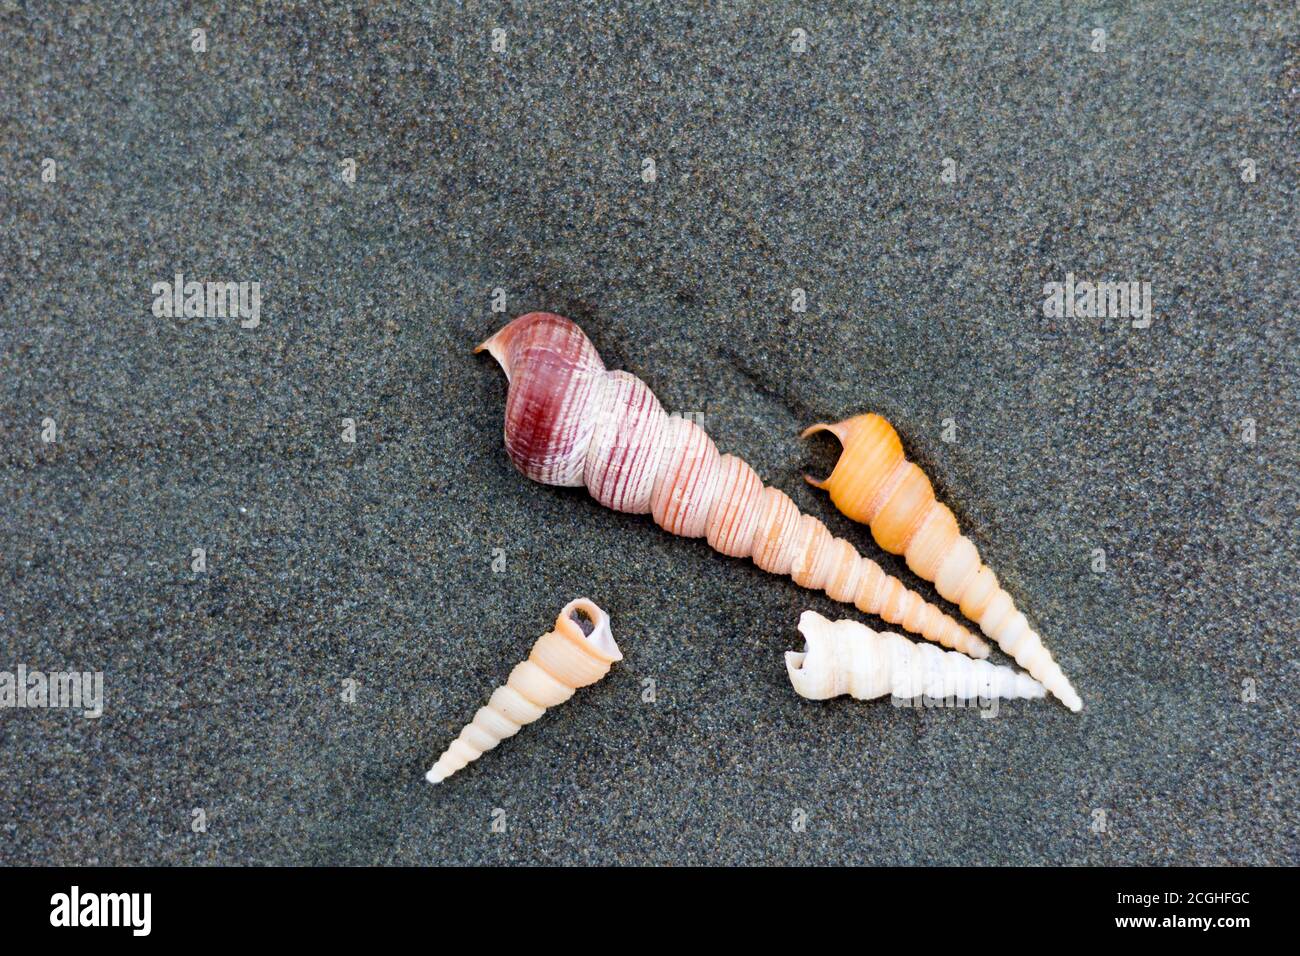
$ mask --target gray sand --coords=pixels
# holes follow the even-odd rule
[[[858,2],[772,10],[770,4],[566,3],[491,4],[231,5],[0,3],[0,489],[0,668],[104,671],[104,716],[32,709],[0,711],[0,863],[1297,863],[1296,653],[1297,587],[1297,19],[1293,3],[943,5],[933,13]],[[1086,700],[1081,716],[1047,700],[1006,703],[997,715],[797,698],[782,669],[801,609],[881,622],[585,496],[525,481],[501,445],[505,376],[472,346],[511,316],[538,308],[579,320],[611,366],[640,374],[670,410],[697,413],[716,440],[893,573],[934,595],[799,476],[829,471],[835,443],[797,439],[803,425],[872,408],[889,417]],[[422,773],[569,599],[585,593],[609,610],[626,659],[598,683],[436,789]],[[1119,318],[1045,318],[1043,285],[1069,274],[1152,283],[1155,319],[1142,330]],[[180,272],[193,279],[261,282],[261,321],[154,317],[152,286]],[[193,26],[207,28],[207,53],[190,51]],[[194,547],[206,548],[207,572],[189,570]],[[809,32],[807,52],[790,51],[794,28]]]

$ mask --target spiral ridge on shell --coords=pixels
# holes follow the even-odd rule
[[[651,514],[656,524],[679,536],[704,538],[713,549],[733,557],[749,557],[764,570],[792,577],[796,582],[938,643],[981,658],[990,651],[981,639],[841,539],[833,537],[822,522],[801,512],[784,492],[764,484],[749,464],[734,455],[722,455],[706,432],[690,418],[667,414],[647,384],[627,371],[608,371],[588,338],[572,320],[539,311],[515,318],[480,346],[498,359],[509,381],[504,430],[506,449],[513,463],[525,476],[549,485],[584,486],[599,503],[625,513]]]

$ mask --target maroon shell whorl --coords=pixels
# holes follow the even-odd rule
[[[529,352],[540,346],[544,348],[557,348],[569,355],[575,365],[602,371],[605,367],[597,351],[580,327],[571,320],[557,314],[542,312],[533,312],[521,315],[508,323],[486,340],[476,347],[475,352],[487,350],[501,365],[509,380],[513,381],[513,370],[519,363],[530,360]]]
[[[589,408],[599,397],[600,378],[606,369],[592,343],[573,321],[552,313],[532,312],[514,319],[474,351],[488,350],[501,365],[509,381],[505,423],[505,443],[512,462],[527,477],[549,485],[576,486],[583,485],[583,465],[594,424]]]

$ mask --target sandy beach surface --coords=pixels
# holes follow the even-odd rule
[[[0,3],[0,489],[0,670],[103,672],[103,716],[41,707],[0,709],[0,862],[117,864],[764,863],[1298,863],[1296,730],[1297,380],[1297,12],[1290,3],[946,4],[933,11],[880,3],[207,4],[126,3]],[[627,368],[829,527],[933,600],[936,594],[800,478],[834,464],[834,441],[798,439],[803,426],[871,409],[886,415],[1083,696],[1079,716],[1052,701],[1006,702],[996,713],[798,698],[783,669],[801,610],[884,623],[571,490],[532,484],[512,468],[502,445],[505,376],[472,347],[512,316],[541,308],[581,322],[611,368]],[[625,658],[608,676],[437,788],[423,773],[570,599],[585,594],[607,609]],[[1044,315],[1045,285],[1066,280],[1150,283],[1151,319]],[[257,283],[257,308],[235,316],[156,315],[177,273],[186,281]]]

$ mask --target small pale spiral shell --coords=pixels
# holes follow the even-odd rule
[[[802,586],[818,590],[939,643],[981,658],[989,654],[986,643],[831,533],[819,520],[801,513],[786,493],[764,485],[750,466],[733,455],[720,455],[711,438],[692,419],[667,414],[645,382],[625,371],[609,371],[577,324],[550,313],[530,313],[513,320],[478,348],[488,350],[503,367],[510,382],[505,421],[505,444],[512,461],[526,476],[551,485],[585,485],[592,496],[608,507],[631,513],[650,513],[657,524],[676,535],[705,538],[714,549],[733,557],[750,557],[763,569],[791,577]]]
[[[823,481],[808,478],[809,483],[828,491],[835,506],[850,518],[869,525],[875,540],[884,550],[904,556],[910,569],[920,577],[933,582],[940,595],[958,605],[965,616],[971,620],[1072,711],[1079,711],[1083,705],[1076,691],[989,567],[982,563],[974,544],[960,533],[954,514],[935,497],[930,481],[922,471],[905,457],[900,439],[891,425],[879,415],[863,414],[833,425],[817,424],[804,431],[804,436],[823,430],[835,433],[844,449],[830,477]]]
[[[528,657],[513,669],[506,683],[498,687],[428,772],[425,778],[432,783],[439,783],[541,716],[548,709],[566,701],[576,689],[599,681],[622,656],[611,634],[608,615],[590,600],[579,598],[567,604],[557,617],[554,628],[536,641]]]
[[[833,622],[812,611],[802,613],[798,627],[806,642],[805,651],[786,653],[787,673],[797,694],[817,701],[847,694],[862,700],[889,695],[901,698],[929,697],[938,699],[979,700],[1045,697],[1045,688],[1026,674],[982,660],[974,660],[954,651],[943,652],[932,645],[916,644],[897,634],[875,632],[859,622],[848,620]]]

